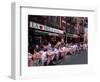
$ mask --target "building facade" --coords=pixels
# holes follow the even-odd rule
[[[50,42],[55,45],[58,42],[56,41],[61,41],[62,38],[65,41],[63,42],[73,43],[77,43],[86,41],[86,37],[85,28],[88,28],[88,18],[86,17],[74,17],[58,16],[48,16],[32,15],[28,15],[28,37],[29,35],[28,43],[31,45],[35,44],[36,45],[44,44],[46,42]]]

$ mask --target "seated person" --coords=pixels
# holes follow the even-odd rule
[[[40,51],[41,57],[41,64],[42,66],[46,65],[47,59],[47,49],[43,49],[45,50],[41,49]]]
[[[39,52],[40,50],[36,48],[34,49],[33,58],[33,62],[35,66],[39,66],[39,62],[41,58],[41,54]]]
[[[64,46],[60,45],[59,48],[59,53],[61,54],[61,58],[63,58],[65,54],[66,48]]]

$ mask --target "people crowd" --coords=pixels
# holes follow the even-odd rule
[[[51,44],[50,42],[46,42],[45,44],[40,46],[38,45],[34,45],[29,49],[28,54],[28,66],[43,66],[54,65],[58,64],[59,60],[63,60],[63,58],[67,55],[75,55],[75,53],[79,53],[81,50],[87,50],[87,44],[83,43],[66,43],[62,42],[64,43],[60,42],[57,42],[56,45]]]

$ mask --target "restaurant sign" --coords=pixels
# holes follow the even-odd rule
[[[36,23],[31,21],[29,26],[31,27],[29,28],[33,28],[43,30],[56,33],[62,34],[65,33],[61,30],[57,29],[44,25]]]

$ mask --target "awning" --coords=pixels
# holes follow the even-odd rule
[[[68,33],[67,32],[66,37],[69,37],[78,38],[79,36],[75,34]]]
[[[53,33],[49,33],[49,36],[59,36],[59,34]]]
[[[39,30],[47,31],[56,33],[63,34],[65,33],[62,31],[62,30],[51,27],[44,25],[36,23],[31,21],[30,24],[30,28],[33,28]]]
[[[43,31],[35,30],[34,34],[37,35],[46,35],[44,36],[48,35],[48,32]]]
[[[68,34],[67,32],[66,37],[73,37],[73,34],[69,33]]]
[[[37,35],[43,35],[48,36],[46,35],[53,36],[59,36],[59,34],[55,33],[48,32],[37,30],[36,29],[34,34]]]

